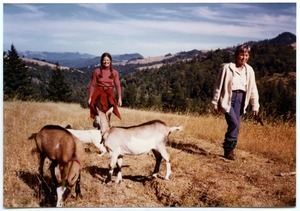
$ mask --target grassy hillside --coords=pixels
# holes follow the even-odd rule
[[[168,149],[171,156],[172,170],[171,181],[155,180],[150,180],[149,176],[154,167],[154,159],[152,155],[129,156],[124,159],[123,175],[124,181],[119,185],[111,183],[107,186],[102,183],[107,171],[109,160],[108,154],[101,158],[97,157],[96,148],[91,145],[85,145],[88,158],[82,173],[82,186],[84,198],[79,201],[71,200],[67,203],[68,207],[162,207],[170,206],[189,207],[201,206],[245,207],[290,207],[295,205],[295,176],[278,177],[281,172],[294,172],[296,165],[296,127],[281,123],[274,125],[267,124],[263,127],[259,125],[255,125],[250,121],[244,121],[242,125],[241,134],[237,149],[238,160],[231,162],[223,159],[221,145],[226,128],[226,124],[223,116],[194,116],[136,110],[121,108],[122,122],[113,116],[111,125],[133,125],[154,119],[161,119],[169,125],[181,125],[185,128],[183,132],[175,132],[170,135]],[[57,124],[63,126],[70,124],[77,129],[92,129],[92,121],[89,117],[89,110],[81,108],[80,105],[63,103],[16,102],[4,102],[4,190],[4,207],[40,207],[36,191],[39,187],[37,178],[38,162],[35,150],[35,142],[26,140],[30,134],[36,132],[47,124]],[[163,175],[165,168],[163,161],[161,170]],[[48,180],[50,180],[49,174],[46,174]]]

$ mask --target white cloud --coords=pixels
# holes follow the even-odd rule
[[[10,14],[4,13],[4,45],[15,44],[17,49],[19,45],[29,49],[39,45],[46,49],[49,48],[55,50],[56,45],[60,51],[72,49],[84,53],[89,53],[95,49],[103,48],[119,50],[124,52],[128,51],[143,52],[147,55],[157,52],[169,52],[174,53],[175,50],[188,50],[188,48],[212,49],[220,47],[229,43],[229,40],[243,40],[247,41],[272,38],[285,30],[295,33],[296,27],[296,18],[293,14],[267,13],[253,11],[254,6],[250,4],[213,4],[209,7],[208,4],[192,7],[184,6],[176,8],[158,7],[148,11],[143,6],[134,14],[130,14],[105,4],[80,4],[79,10],[77,5],[75,10],[68,13],[68,15],[58,13],[53,19],[53,11],[45,12],[47,10],[38,5],[17,5],[23,11],[17,14]],[[230,13],[231,10],[238,11],[239,9],[245,11],[244,13]],[[218,6],[218,11],[211,6]]]

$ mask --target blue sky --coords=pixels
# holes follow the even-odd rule
[[[254,41],[273,38],[279,34],[286,31],[296,34],[296,0],[289,3],[274,2],[262,3],[204,3],[200,1],[195,3],[115,3],[110,4],[104,3],[70,3],[66,4],[54,3],[3,3],[3,50],[8,50],[13,42],[18,51],[23,51],[74,52],[87,53],[100,56],[104,51],[114,54],[139,53],[145,57],[162,55],[195,49],[206,50],[228,47],[252,40]]]

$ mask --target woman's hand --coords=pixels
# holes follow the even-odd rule
[[[118,100],[118,106],[121,107],[122,107],[122,99],[120,97]]]
[[[215,104],[213,109],[215,114],[219,114],[219,110],[217,104],[216,106]]]
[[[88,105],[90,105],[91,101],[91,96],[88,100]]]

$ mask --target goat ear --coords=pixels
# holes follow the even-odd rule
[[[96,107],[97,112],[99,115],[101,111],[99,110],[97,106]]]
[[[114,108],[112,107],[106,112],[106,116],[107,116],[112,113]]]

